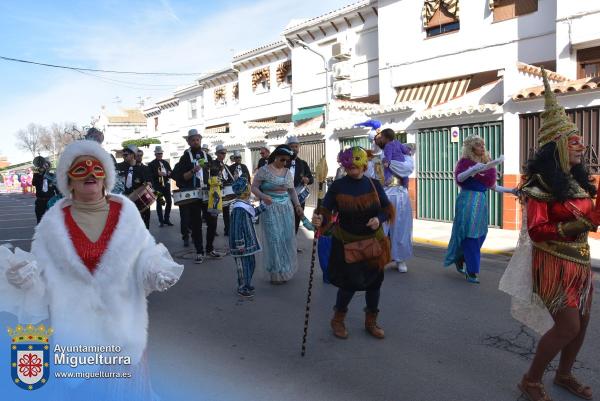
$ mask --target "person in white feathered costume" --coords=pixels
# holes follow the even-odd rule
[[[115,182],[115,169],[110,156],[98,143],[87,140],[79,140],[66,147],[59,161],[57,169],[57,185],[64,197],[45,214],[35,231],[30,254],[17,248],[13,254],[7,247],[0,247],[0,311],[7,311],[17,315],[19,322],[35,324],[49,318],[49,325],[55,330],[54,343],[63,346],[74,345],[121,346],[120,356],[129,356],[131,360],[130,370],[138,373],[126,384],[130,398],[153,399],[144,357],[147,341],[148,316],[146,296],[153,291],[164,291],[177,282],[183,271],[183,266],[174,262],[165,246],[157,243],[145,227],[136,207],[127,197],[109,193]],[[124,384],[116,384],[114,380],[104,391],[104,396],[122,398]]]

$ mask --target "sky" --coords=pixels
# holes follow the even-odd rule
[[[233,54],[279,40],[284,27],[292,20],[315,17],[353,2],[353,0],[138,0],[102,0],[90,1],[0,0],[0,56],[53,64],[98,69],[147,72],[205,73],[229,66]],[[89,125],[92,117],[98,115],[102,106],[111,111],[138,105],[141,99],[147,105],[170,94],[177,86],[193,82],[199,75],[166,77],[85,73],[0,60],[0,154],[8,157],[12,164],[32,159],[31,155],[16,148],[15,132],[31,123],[46,125],[68,121],[83,126]]]

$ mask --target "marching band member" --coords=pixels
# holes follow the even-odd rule
[[[68,145],[61,155],[56,172],[58,190],[65,196],[48,210],[35,231],[30,254],[17,249],[14,254],[6,248],[0,248],[0,269],[4,274],[0,275],[0,305],[19,317],[19,321],[33,324],[49,318],[56,344],[63,346],[120,346],[121,355],[131,357],[131,365],[126,367],[132,374],[125,387],[120,381],[107,379],[86,380],[57,399],[80,399],[77,394],[86,395],[80,398],[98,400],[113,399],[112,394],[137,401],[153,399],[146,359],[148,316],[146,296],[154,291],[164,291],[176,283],[182,274],[183,266],[174,262],[164,245],[158,244],[140,220],[137,208],[127,197],[109,193],[115,182],[115,169],[109,154],[97,143],[89,140],[79,140]]]
[[[48,176],[50,165],[48,161],[44,159],[42,167],[35,172],[33,176],[32,183],[36,190],[35,212],[37,221],[39,223],[47,209],[49,200],[57,194],[57,192],[52,179]]]
[[[294,136],[290,136],[286,142],[293,152],[292,158],[290,162],[289,169],[294,179],[294,188],[302,188],[309,185],[312,185],[314,181],[310,168],[307,163],[298,156],[300,145],[299,140]],[[297,233],[301,219],[297,214],[295,220],[295,232]],[[303,211],[305,207],[305,201],[300,204]]]
[[[123,194],[127,196],[140,187],[151,181],[146,166],[137,164],[138,148],[134,145],[129,145],[123,149],[123,152],[124,161],[116,165],[116,170],[117,174],[124,182],[124,190]],[[149,229],[150,221],[150,207],[145,210],[139,212],[147,229]]]
[[[235,178],[235,174],[224,161],[227,153],[227,149],[222,145],[217,145],[215,152],[216,156],[216,160],[219,166],[219,171],[218,176],[221,181],[222,186],[231,186]],[[222,211],[223,215],[224,227],[224,235],[229,236],[230,212],[229,204],[223,204]]]
[[[172,175],[180,189],[186,189],[201,188],[208,185],[208,166],[212,159],[208,154],[201,150],[201,145],[202,137],[196,129],[190,129],[186,137],[189,147],[180,158],[178,162],[174,167]],[[215,251],[213,244],[216,230],[217,216],[210,215],[207,211],[207,201],[196,200],[196,201],[180,206],[181,216],[181,231],[185,246],[187,242],[188,229],[191,225],[192,237],[196,251],[195,263],[202,263],[204,251],[202,227],[203,215],[205,215],[207,222],[206,251],[208,256],[218,258],[224,256],[220,253]]]
[[[236,178],[243,177],[250,183],[250,174],[247,166],[242,163],[242,158],[241,154],[239,150],[235,150],[233,153],[233,163],[229,166],[234,175]]]
[[[257,165],[254,170],[253,173],[255,175],[256,171],[265,165],[268,164],[268,159],[270,155],[270,150],[268,146],[261,146],[259,150],[260,158],[258,161]]]
[[[162,194],[166,204],[163,216],[162,203],[158,201],[156,207],[160,228],[166,224],[168,226],[173,226],[170,220],[170,215],[172,204],[170,182],[172,171],[170,164],[165,160],[163,160],[163,150],[161,146],[156,146],[154,152],[156,158],[147,165],[152,178],[152,184],[154,189]]]

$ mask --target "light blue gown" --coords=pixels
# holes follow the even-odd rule
[[[297,270],[297,250],[295,230],[294,208],[289,193],[294,191],[293,176],[289,170],[282,176],[275,176],[267,165],[258,170],[254,179],[258,181],[260,191],[272,198],[273,202],[261,215],[259,226],[260,243],[263,247],[262,257],[262,263],[271,281],[282,282],[291,279]]]

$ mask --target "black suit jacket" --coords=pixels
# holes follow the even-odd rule
[[[177,164],[173,167],[172,178],[176,181],[177,185],[180,189],[184,188],[189,189],[194,188],[193,181],[193,177],[189,180],[185,180],[183,176],[185,172],[187,172],[193,169],[194,165],[190,158],[188,151],[186,150],[179,160]],[[207,162],[203,168],[203,177],[204,185],[208,185],[208,178],[209,174],[208,170],[209,164],[213,160],[210,155],[206,154],[202,151],[195,152],[199,159],[203,159],[206,158]],[[201,187],[203,183],[196,182],[196,187]]]
[[[241,170],[241,172],[240,176],[241,176],[245,177],[250,183],[250,174],[248,169],[246,165],[241,163],[238,164],[234,163],[229,166],[229,170],[234,174],[236,174],[239,166]]]
[[[294,184],[294,188],[300,185],[302,181],[302,177],[307,177],[309,180],[308,186],[309,185],[313,184],[314,180],[312,173],[307,163],[303,160],[297,157],[292,161],[290,162],[290,166],[295,162]]]
[[[127,195],[133,192],[133,191],[146,183],[151,183],[151,178],[149,172],[148,166],[142,164],[133,166],[132,182],[132,186],[129,188],[125,188],[124,194]],[[123,179],[126,183],[126,181],[130,166],[128,162],[121,162],[116,165],[116,169],[117,175]]]
[[[160,177],[157,172],[160,170],[159,165],[159,160],[156,159],[148,163],[148,167],[152,182],[154,188],[170,188],[170,181],[172,173],[172,169],[168,162],[164,160],[160,160],[165,169],[167,173],[167,177]],[[163,178],[164,186],[160,184],[160,178]]]

